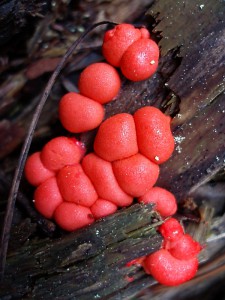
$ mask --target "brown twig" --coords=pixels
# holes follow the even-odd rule
[[[53,73],[50,78],[43,93],[39,103],[36,108],[24,143],[22,148],[17,167],[15,171],[14,177],[8,200],[2,231],[1,238],[0,249],[1,247],[0,258],[0,278],[2,279],[4,275],[5,264],[11,227],[14,207],[17,196],[20,183],[24,167],[27,157],[32,140],[33,135],[38,121],[43,108],[49,95],[53,85],[57,77],[63,68],[65,64],[68,59],[72,54],[81,41],[94,29],[99,26],[104,25],[115,25],[117,24],[112,22],[106,21],[102,21],[91,26],[74,42],[64,55]]]

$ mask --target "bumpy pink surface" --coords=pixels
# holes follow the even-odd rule
[[[144,80],[152,76],[156,72],[158,65],[159,53],[159,49],[157,44],[151,39],[141,38],[134,42],[125,52],[122,57],[120,64],[121,70],[124,76],[130,80],[135,81],[139,81]]]
[[[147,273],[151,274],[159,283],[170,286],[175,286],[183,283],[189,280],[194,277],[197,271],[198,267],[198,261],[196,257],[188,260],[181,260],[177,259],[170,254],[168,250],[162,249],[150,255],[145,259],[144,263],[144,267]]]
[[[170,124],[171,118],[162,113],[159,109],[151,106],[147,106],[140,109],[135,112],[134,117],[135,124],[136,128],[138,145],[140,152],[147,157],[152,161],[158,164],[162,163],[169,159],[174,149],[174,139],[171,131]]]
[[[192,258],[198,254],[201,250],[201,245],[196,241],[188,234],[184,234],[183,236],[178,239],[178,240],[167,245],[169,251],[175,258],[183,260],[187,260]]]
[[[61,99],[59,105],[59,118],[64,128],[70,132],[75,133],[79,133],[94,129],[99,126],[102,121],[104,117],[104,110],[103,106],[99,103],[91,99],[74,92],[71,92],[64,95]]]
[[[115,27],[115,28],[106,32],[104,36],[102,48],[102,51],[105,58],[111,65],[118,67],[120,66],[120,62],[122,57],[124,53],[131,44],[140,38],[142,34],[140,30],[135,28],[133,25],[129,24],[120,24],[116,26]],[[145,35],[146,37],[146,32]]]
[[[79,145],[75,140],[64,136],[60,136],[52,139],[44,146],[41,152],[41,159],[44,165],[49,169],[54,171],[58,171],[59,170],[63,167],[67,165],[72,165],[80,162],[84,152],[83,151]]]
[[[81,73],[78,84],[79,89],[81,94],[102,104],[112,101],[117,95],[120,89],[121,83],[120,77],[118,72],[115,68],[108,64],[103,62],[98,63],[94,63],[85,68]]]
[[[35,207],[41,214],[47,218],[52,218],[55,210],[63,201],[63,199],[58,187],[57,182],[55,177],[51,177],[38,186],[35,191],[34,196],[34,203]]]
[[[139,197],[147,193],[152,187],[155,183],[158,178],[159,172],[159,166],[149,160],[144,156],[139,153],[127,158],[112,162],[113,171],[118,182],[121,188],[128,194],[134,197]]]
[[[143,27],[139,29],[141,33],[141,38],[144,38],[149,39],[150,37],[150,32],[144,27]]]
[[[159,230],[163,237],[168,241],[176,241],[183,236],[184,232],[183,228],[179,222],[174,218],[171,218],[167,220],[159,227]]]
[[[102,123],[99,128],[94,142],[94,149],[97,155],[104,159],[108,161],[112,161],[128,157],[137,153],[138,151],[137,141],[136,134],[135,126],[133,116],[127,113],[120,113],[109,118]]]
[[[58,172],[57,176],[57,180],[60,192],[65,200],[71,202],[89,207],[97,200],[98,196],[95,190],[93,185],[88,177],[84,172],[82,166],[79,164],[71,166],[67,166],[63,168]]]
[[[104,160],[93,153],[90,153],[83,158],[82,162],[82,166],[86,175],[87,175],[92,182],[95,188],[97,193],[100,198],[108,200],[112,202],[118,206],[123,207],[132,204],[133,198],[124,192],[121,188],[116,180],[112,167],[112,163]]]
[[[117,206],[113,203],[110,201],[103,199],[98,198],[95,202],[90,208],[93,215],[96,219],[98,219],[114,213],[117,209]]]
[[[64,202],[59,205],[55,211],[54,216],[55,219],[58,225],[65,230],[69,231],[73,231],[88,225],[94,222],[94,219],[92,215],[91,210],[87,207],[70,202]]]
[[[155,204],[154,209],[160,213],[162,217],[167,217],[173,215],[177,210],[177,205],[176,200],[173,194],[167,190],[163,188],[159,187],[153,187],[147,193],[140,197],[138,199],[139,202],[146,204],[150,203]]]
[[[46,168],[43,164],[41,160],[40,155],[41,152],[36,152],[31,155],[28,158],[25,165],[24,172],[25,172],[25,176],[29,183],[35,186],[37,186],[49,178],[54,176],[55,174],[56,173]]]

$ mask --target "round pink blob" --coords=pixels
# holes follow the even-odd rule
[[[73,231],[88,225],[94,222],[94,218],[93,217],[90,209],[81,205],[78,205],[74,203],[68,202],[62,202],[57,208],[54,214],[54,217],[57,224],[63,229],[67,231]]]
[[[35,191],[34,196],[34,203],[35,207],[44,217],[48,218],[52,218],[55,210],[63,201],[63,199],[58,187],[57,182],[55,177],[51,177],[38,186]]]
[[[97,219],[108,216],[108,215],[112,214],[117,211],[117,206],[113,203],[110,201],[103,199],[99,199],[101,198],[97,199],[95,203],[90,208],[93,215],[96,219]]]
[[[40,185],[43,182],[49,178],[54,176],[56,174],[55,173],[44,166],[41,160],[40,156],[40,152],[36,152],[31,155],[28,158],[26,162],[24,170],[25,176],[28,182],[33,185],[36,186]]]

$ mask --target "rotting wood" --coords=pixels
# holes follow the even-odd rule
[[[163,55],[172,48],[181,46],[179,55],[182,56],[181,64],[168,80],[167,85],[180,99],[179,112],[173,120],[172,125],[176,143],[176,149],[171,159],[162,166],[161,176],[158,183],[174,192],[177,197],[178,201],[184,200],[189,193],[204,183],[209,181],[225,164],[225,136],[224,132],[225,122],[225,106],[224,108],[225,97],[224,93],[225,87],[224,81],[225,67],[225,50],[224,46],[225,36],[225,15],[224,2],[218,1],[178,1],[173,4],[169,0],[165,4],[159,1],[150,9],[149,13],[155,15],[159,12],[157,16],[158,24],[154,29],[161,31],[162,39],[160,43]]]
[[[68,299],[73,295],[73,300],[81,294],[83,299],[90,299],[96,294],[103,296],[107,296],[114,292],[127,286],[130,283],[126,276],[134,276],[137,271],[138,267],[125,267],[126,263],[135,258],[143,256],[154,251],[160,247],[162,240],[161,236],[156,232],[156,228],[161,222],[159,216],[153,211],[151,205],[145,206],[140,204],[136,204],[129,208],[120,210],[115,214],[108,217],[87,227],[54,240],[46,239],[28,242],[18,251],[12,252],[8,257],[7,266],[4,280],[1,284],[0,293],[1,300],[7,297],[40,299],[44,298],[53,299],[59,298]]]
[[[224,167],[225,161],[225,98],[224,94],[221,94],[208,106],[203,109],[192,119],[175,130],[175,137],[177,141],[177,149],[172,157],[161,169],[161,173],[162,175],[159,182],[164,187],[169,189],[176,194],[178,199],[182,200],[190,193],[191,193],[199,186],[207,182]],[[165,176],[162,174],[168,174]]]
[[[110,105],[118,105],[118,110],[132,112],[140,105],[155,105],[165,110],[164,104],[171,95],[171,90],[177,95],[180,106],[180,113],[173,123],[173,127],[178,146],[171,160],[161,168],[160,184],[174,191],[180,200],[186,197],[190,190],[202,183],[211,179],[214,174],[224,166],[224,134],[222,130],[224,126],[223,110],[220,105],[224,102],[222,91],[218,88],[222,87],[222,65],[215,66],[211,60],[211,68],[207,68],[208,74],[197,71],[204,70],[209,57],[213,57],[217,63],[221,63],[224,56],[224,51],[221,47],[224,43],[224,22],[216,23],[215,18],[205,25],[204,30],[205,34],[201,40],[192,27],[188,31],[187,22],[188,15],[183,8],[182,14],[177,11],[174,19],[177,23],[173,26],[179,33],[180,27],[176,24],[182,24],[182,28],[185,28],[185,41],[191,41],[195,46],[191,49],[189,44],[182,44],[176,35],[172,47],[165,48],[167,44],[164,29],[161,42],[163,54],[161,65],[157,74],[148,81],[139,83],[125,83],[119,98],[124,99],[120,107],[119,99]],[[34,287],[32,279],[28,276],[28,281],[23,282],[24,293],[28,292],[27,299],[30,295],[37,297],[47,295],[35,288],[29,295],[29,289]],[[39,289],[44,284],[50,289],[46,293],[54,292],[60,281],[48,281],[37,277]],[[160,14],[165,16],[167,12],[167,4],[171,7],[175,7],[177,3],[173,1],[156,1],[162,4],[159,9],[154,10]],[[172,30],[165,17],[155,29],[160,30],[159,25],[168,30]],[[224,13],[222,2],[216,2],[217,12]],[[108,114],[117,112],[115,108],[110,108],[109,104],[106,110]],[[97,286],[93,285],[91,290],[86,287],[87,294],[97,290]],[[207,84],[207,91],[203,90],[206,84],[199,81],[200,74]],[[67,272],[68,285],[64,288],[72,288],[68,280],[74,277],[72,272],[71,278]],[[209,10],[209,5],[215,4],[215,1],[208,1],[205,10]],[[173,67],[171,72],[167,73],[166,64]],[[184,55],[181,61],[176,56],[181,48],[180,56]],[[6,282],[4,288],[9,290],[12,286]],[[196,69],[192,68],[192,61],[196,61]],[[109,277],[112,283],[115,279],[112,273]],[[141,282],[134,289],[141,289]],[[100,285],[98,290],[102,291],[104,285]],[[119,290],[114,292],[119,295],[123,293]],[[188,118],[183,118],[188,110]],[[184,80],[179,80],[184,73]],[[54,276],[63,269],[58,269]],[[202,48],[203,44],[206,46],[204,52]],[[185,55],[181,53],[185,47]],[[62,239],[66,243],[66,236]],[[33,272],[29,268],[26,272]],[[73,295],[66,295],[74,299]],[[16,290],[12,289],[11,295]],[[217,45],[215,49],[211,45]],[[113,268],[114,273],[119,276]],[[22,292],[18,288],[17,292]],[[202,53],[199,57],[198,52]],[[91,225],[88,230],[92,229]]]

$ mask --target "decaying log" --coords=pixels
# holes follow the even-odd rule
[[[225,121],[225,112],[224,108],[225,98],[224,94],[225,54],[224,42],[225,38],[225,11],[221,1],[209,1],[204,5],[199,1],[180,2],[166,1],[168,2],[157,1],[148,12],[151,16],[155,16],[158,24],[153,31],[161,32],[162,38],[159,43],[162,55],[157,73],[147,81],[135,83],[127,83],[116,101],[106,105],[106,117],[124,111],[132,113],[142,106],[153,105],[164,110],[171,105],[169,113],[175,114],[172,123],[173,133],[175,137],[176,148],[170,160],[162,165],[158,184],[172,191],[177,197],[178,201],[182,201],[191,192],[203,183],[207,182],[224,166],[225,154],[225,137],[224,133]],[[83,140],[92,144],[95,132],[84,136]],[[209,18],[214,21],[208,22]]]
[[[225,50],[224,46],[225,36],[225,10],[222,1],[189,1],[172,3],[170,0],[165,3],[158,1],[149,11],[154,15],[160,12],[157,18],[159,22],[155,29],[161,31],[163,37],[160,43],[163,55],[172,48],[181,46],[180,53],[182,60],[180,65],[168,81],[168,86],[176,95],[180,99],[179,112],[173,120],[172,125],[176,143],[176,150],[170,160],[162,167],[161,177],[159,184],[164,186],[176,194],[178,201],[182,200],[191,192],[203,183],[207,182],[224,166],[225,152],[225,137],[224,133],[225,127],[225,96],[224,92],[225,88],[224,82],[225,66]]]
[[[8,257],[6,272],[4,279],[0,286],[0,295],[1,299],[21,298],[26,299],[72,299],[78,299],[82,294],[82,299],[93,299],[94,295],[97,297],[107,297],[116,292],[126,287],[132,279],[143,276],[144,272],[140,271],[138,267],[126,267],[127,263],[136,257],[140,257],[159,249],[162,241],[161,237],[156,231],[157,226],[162,223],[159,216],[153,211],[151,205],[145,206],[137,204],[129,208],[120,210],[115,214],[96,222],[90,226],[75,232],[54,240],[46,239],[34,241],[24,245],[19,251],[12,252]]]
[[[128,112],[132,113],[142,106],[153,105],[174,116],[172,125],[176,143],[176,149],[171,159],[162,166],[158,184],[175,193],[178,201],[182,201],[197,187],[203,183],[208,181],[224,166],[225,154],[225,104],[224,92],[225,56],[224,41],[225,37],[224,14],[224,5],[222,1],[180,1],[167,0],[169,1],[149,1],[154,2],[148,14],[156,18],[157,26],[153,29],[156,35],[161,34],[160,46],[162,54],[158,71],[151,79],[142,82],[132,83],[123,79],[123,87],[117,99],[106,105],[106,117],[121,112]],[[104,298],[119,299],[124,297],[128,298],[152,283],[151,279],[143,274],[138,268],[133,267],[129,269],[123,267],[129,260],[153,251],[152,244],[156,250],[161,241],[159,235],[148,230],[152,226],[148,209],[141,206],[134,206],[73,234],[64,235],[59,239],[49,239],[31,240],[21,248],[8,256],[6,275],[2,285],[0,295],[6,299],[14,297],[26,299],[83,299]],[[81,136],[90,151],[95,132],[86,133]],[[120,221],[120,216],[124,217],[126,230],[125,237]],[[133,275],[135,280],[131,283],[126,282]],[[204,280],[204,276],[199,279],[199,285]],[[135,236],[129,236],[134,230]],[[147,230],[147,234],[141,234]]]

